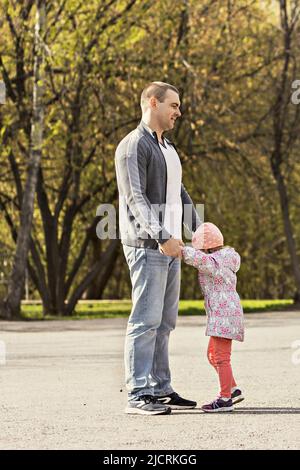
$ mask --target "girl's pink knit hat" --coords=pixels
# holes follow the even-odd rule
[[[224,242],[224,239],[222,234],[218,227],[212,223],[207,222],[200,225],[194,234],[192,238],[192,244],[195,249],[206,249],[215,248],[219,246],[223,246]]]

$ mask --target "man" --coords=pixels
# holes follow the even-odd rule
[[[125,411],[131,414],[169,414],[172,409],[187,409],[196,407],[196,402],[182,398],[172,389],[168,353],[169,333],[174,329],[178,313],[180,282],[181,237],[183,209],[184,205],[189,205],[192,211],[191,231],[195,231],[200,222],[189,196],[181,182],[181,164],[175,148],[170,141],[163,137],[163,132],[173,129],[176,119],[181,116],[179,93],[174,86],[161,82],[152,82],[143,91],[141,97],[142,120],[138,127],[124,138],[117,147],[115,160],[120,204],[120,230],[124,253],[129,268],[132,285],[132,310],[128,322],[125,346],[125,364],[126,384],[128,392],[128,405]]]

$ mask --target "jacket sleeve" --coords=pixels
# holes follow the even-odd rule
[[[203,251],[194,249],[194,248],[189,246],[185,246],[182,250],[182,255],[185,262],[190,265],[196,268],[203,273],[209,273],[214,274],[217,269],[216,261],[213,257],[209,255],[204,253]]]
[[[157,213],[154,209],[146,195],[147,179],[147,167],[148,163],[147,154],[147,149],[141,140],[130,139],[123,154],[121,149],[117,149],[115,161],[118,181],[122,188],[122,193],[126,199],[126,203],[130,210],[136,221],[144,231],[148,233],[151,238],[162,244],[172,237],[161,224]]]
[[[194,206],[191,198],[188,193],[183,184],[181,186],[181,197],[183,209],[183,222],[186,227],[192,232],[196,231],[198,227],[202,222]]]

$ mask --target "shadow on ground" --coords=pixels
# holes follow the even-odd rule
[[[227,412],[225,413],[238,414],[300,414],[300,408],[294,408],[272,407],[265,408],[263,407],[241,407],[231,412]],[[204,413],[201,409],[196,409],[189,411],[179,411],[177,410],[172,412],[173,415],[178,414],[203,414],[218,415],[223,414],[226,412]]]

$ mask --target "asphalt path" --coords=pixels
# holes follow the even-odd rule
[[[276,312],[260,314],[246,314],[246,337],[244,343],[234,342],[232,361],[234,375],[246,398],[232,413],[208,415],[201,411],[200,405],[213,399],[218,391],[217,377],[206,358],[205,317],[180,317],[170,340],[170,359],[173,388],[183,396],[198,401],[196,410],[174,411],[169,416],[131,416],[124,414],[126,395],[124,384],[123,351],[126,319],[103,319],[78,321],[0,322],[0,449],[162,449],[166,450],[191,449],[300,449],[300,312]]]

